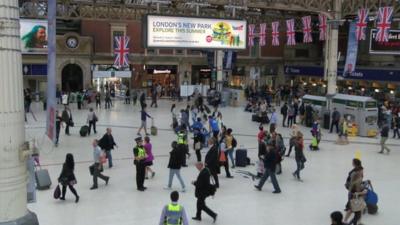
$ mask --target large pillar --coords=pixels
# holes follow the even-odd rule
[[[20,150],[25,140],[23,93],[22,66],[20,37],[19,22],[19,14],[18,1],[14,0],[2,0],[0,4],[0,36],[2,40],[0,43],[0,63],[2,70],[0,74],[0,155],[0,225],[34,225],[38,224],[36,215],[27,210],[27,172],[25,160],[20,160]]]
[[[328,51],[328,55],[327,60],[328,60],[327,67],[327,95],[330,96],[336,94],[337,88],[337,64],[338,42],[338,35],[339,21],[337,21],[341,19],[341,4],[342,0],[334,0],[333,13],[334,13],[333,18],[334,21],[331,22],[329,31],[328,36],[329,41],[328,42],[328,46],[326,46]]]
[[[217,63],[216,66],[217,70],[216,89],[218,91],[222,91],[223,87],[223,62],[224,52],[221,50],[217,50],[216,53],[216,59]]]

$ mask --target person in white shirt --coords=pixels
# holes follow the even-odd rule
[[[93,130],[95,134],[97,133],[96,128],[96,123],[98,119],[97,116],[93,110],[93,108],[90,108],[89,111],[87,118],[87,122],[89,125],[88,135],[90,135],[91,129],[93,125]]]
[[[90,167],[93,167],[93,186],[89,189],[92,190],[97,189],[98,187],[97,179],[98,177],[103,180],[104,180],[107,186],[110,178],[110,177],[102,175],[101,173],[102,169],[101,159],[102,152],[99,146],[98,145],[98,140],[96,139],[92,141],[93,150],[94,164]]]

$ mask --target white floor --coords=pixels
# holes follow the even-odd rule
[[[41,225],[124,225],[132,224],[157,225],[163,205],[169,202],[169,191],[163,190],[167,180],[167,167],[170,142],[176,138],[169,127],[171,120],[169,111],[171,102],[166,100],[159,103],[159,108],[149,108],[149,113],[155,117],[160,135],[151,138],[156,159],[153,167],[156,172],[154,179],[146,180],[145,185],[149,189],[145,192],[137,192],[135,181],[135,170],[132,160],[132,149],[140,119],[139,109],[118,102],[110,111],[102,109],[95,111],[99,114],[98,134],[83,138],[79,137],[79,128],[86,120],[87,110],[77,111],[74,103],[73,115],[76,126],[71,130],[72,136],[61,134],[59,148],[54,148],[44,136],[45,116],[39,105],[34,105],[33,109],[38,121],[34,121],[29,114],[26,132],[27,139],[37,138],[40,144],[42,165],[49,170],[53,183],[51,190],[37,191],[38,201],[28,207],[37,214]],[[367,215],[363,217],[363,223],[370,225],[397,225],[399,208],[395,205],[400,201],[399,149],[400,141],[389,139],[393,152],[389,155],[377,155],[379,139],[351,138],[352,144],[345,146],[340,146],[333,143],[337,136],[324,131],[320,151],[316,152],[305,151],[307,160],[306,167],[302,172],[303,184],[294,180],[291,174],[295,168],[294,156],[283,160],[283,174],[277,177],[282,193],[278,195],[272,194],[273,189],[270,182],[266,183],[262,192],[256,191],[251,180],[233,172],[235,179],[226,179],[223,169],[220,178],[220,186],[214,199],[208,198],[206,203],[219,215],[216,224],[227,225],[299,225],[315,225],[330,224],[329,215],[333,210],[343,210],[346,199],[345,180],[356,151],[360,150],[364,168],[365,179],[371,179],[379,198],[379,213],[373,216]],[[114,137],[119,147],[113,153],[115,167],[105,170],[105,174],[111,177],[109,185],[105,187],[103,182],[99,180],[99,189],[91,191],[92,180],[87,168],[92,162],[92,153],[91,142],[93,138],[100,138],[108,126],[112,127]],[[243,112],[242,108],[225,107],[221,109],[226,124],[233,129],[239,144],[246,147],[252,160],[256,159],[257,150],[256,137],[259,125],[250,121],[251,114]],[[73,196],[68,190],[65,202],[53,199],[52,194],[66,153],[74,153],[78,183],[75,187],[81,197],[80,202],[75,205]],[[195,215],[196,207],[194,187],[189,183],[197,177],[197,171],[194,167],[195,156],[192,150],[192,156],[188,161],[189,167],[181,170],[188,189],[186,193],[181,193],[180,202],[186,209],[189,218]],[[203,222],[190,221],[190,224],[211,224],[213,220],[203,213]],[[302,127],[308,145],[310,136],[309,128]],[[290,129],[278,127],[278,131],[287,137]],[[255,166],[249,166],[244,169],[255,173]],[[180,188],[178,181],[174,179],[174,187]],[[180,103],[178,107],[184,107],[186,103]]]

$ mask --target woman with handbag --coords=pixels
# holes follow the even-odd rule
[[[304,170],[304,164],[306,161],[306,159],[304,155],[304,147],[303,134],[299,131],[297,134],[297,135],[295,143],[295,159],[297,167],[296,171],[291,174],[299,181],[302,181],[300,177],[300,172],[303,168]]]
[[[75,196],[75,202],[78,203],[79,201],[79,197],[74,187],[72,186],[77,183],[76,178],[74,174],[74,167],[75,165],[73,156],[70,152],[66,155],[66,159],[63,165],[63,167],[60,175],[58,179],[58,181],[62,186],[62,194],[60,198],[60,200],[65,200],[65,196],[67,187],[68,186],[71,191]]]
[[[348,200],[345,208],[346,212],[344,220],[346,224],[352,213],[354,213],[354,217],[349,224],[352,225],[357,225],[358,221],[361,219],[361,215],[363,210],[366,206],[364,198],[360,196],[366,195],[366,189],[365,191],[362,185],[363,175],[363,168],[360,159],[353,159],[352,163],[354,168],[350,171],[346,180],[345,186],[348,191]]]

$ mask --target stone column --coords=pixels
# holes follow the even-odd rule
[[[19,23],[19,14],[18,1],[14,0],[2,0],[0,4],[0,63],[2,70],[0,74],[0,94],[1,98],[0,103],[0,168],[0,225],[34,225],[39,224],[35,215],[27,210],[27,172],[25,160],[20,160],[20,150],[25,140],[23,88],[21,51]]]
[[[217,62],[216,66],[217,70],[216,89],[218,91],[222,91],[223,87],[223,62],[224,52],[221,50],[217,50],[216,53],[216,62]]]
[[[341,18],[341,0],[334,0],[333,15],[333,19],[337,21],[331,21],[328,37],[329,40],[328,43],[329,46],[326,46],[328,50],[328,54],[327,61],[328,59],[327,68],[327,94],[328,96],[332,96],[336,94],[337,88],[337,63],[338,41],[338,32],[339,24],[338,20],[342,19]]]

